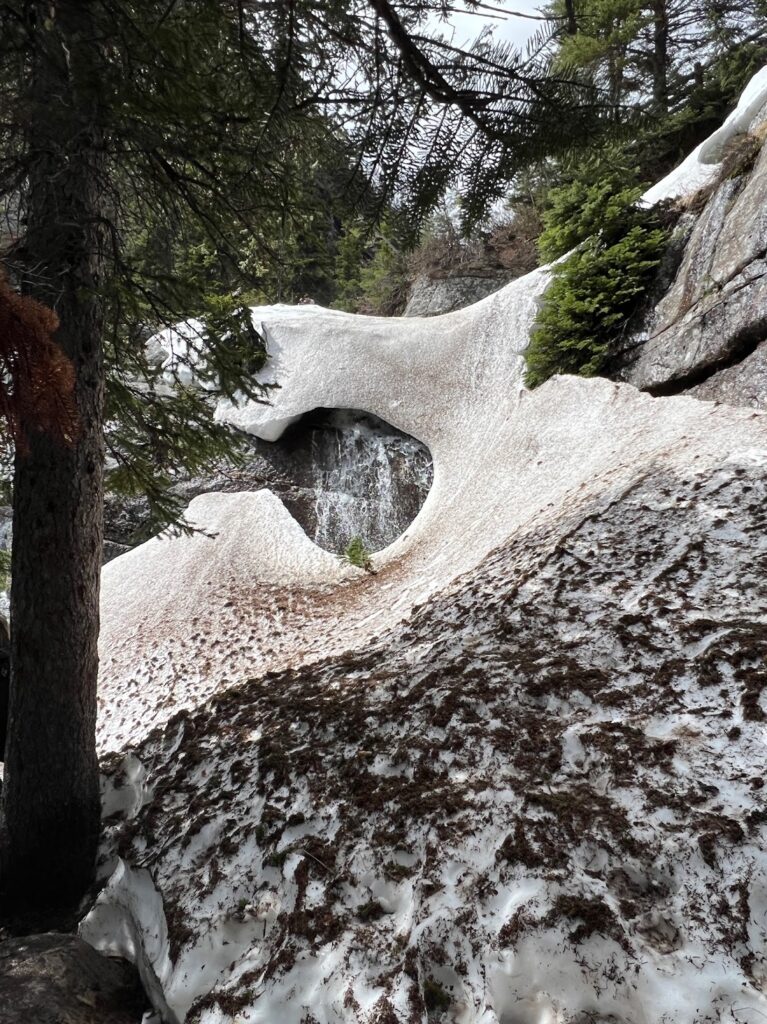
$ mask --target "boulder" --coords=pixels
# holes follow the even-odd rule
[[[124,960],[102,956],[78,937],[68,934],[47,933],[19,938],[10,938],[0,943],[0,1024],[138,1024],[148,1005],[134,968]]]
[[[426,316],[436,316],[469,306],[491,294],[508,283],[512,275],[501,273],[497,274],[473,275],[454,274],[437,277],[421,275],[413,282],[403,315],[407,317]]]

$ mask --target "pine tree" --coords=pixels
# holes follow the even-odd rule
[[[562,34],[556,42],[559,66],[586,70],[608,92],[612,121],[623,121],[640,107],[657,121],[688,104],[692,92],[703,83],[704,78],[736,50],[760,50],[763,55],[767,13],[761,0],[719,0],[714,4],[701,0],[554,0],[547,9],[552,18],[567,22],[572,31]]]

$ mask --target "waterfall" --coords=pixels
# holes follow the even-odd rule
[[[196,496],[211,491],[240,492],[268,488],[279,497],[310,538],[326,550],[342,554],[353,537],[359,536],[369,553],[383,549],[405,531],[421,509],[432,483],[432,459],[427,446],[374,416],[351,410],[319,409],[301,418],[276,443],[249,437],[250,451],[243,463],[234,466],[225,463],[203,476],[180,480],[172,490],[187,503]],[[149,510],[145,500],[108,495],[105,505],[105,531],[108,543],[107,559],[119,554],[145,538]],[[7,545],[11,516],[4,517],[0,508],[0,548]],[[0,615],[4,608],[0,593]]]
[[[373,416],[349,410],[329,410],[314,415],[310,428],[313,501],[313,523],[304,523],[305,529],[320,547],[341,553],[353,537],[359,536],[370,552],[384,548],[406,530],[422,506],[432,482],[432,465],[430,453],[423,444]]]

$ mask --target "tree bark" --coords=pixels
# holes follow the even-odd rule
[[[80,430],[71,448],[45,434],[29,429],[27,450],[19,450],[15,458],[11,609],[11,691],[3,793],[3,826],[0,886],[6,915],[29,910],[44,914],[74,908],[93,878],[100,823],[99,779],[95,743],[99,582],[102,548],[104,375],[102,339],[103,301],[100,295],[104,257],[101,218],[104,172],[103,124],[100,107],[99,48],[93,24],[94,3],[84,0],[31,3],[34,53],[28,100],[28,151],[30,158],[26,235],[18,255],[22,290],[57,310],[61,325],[55,338],[74,364]]]
[[[578,29],[575,7],[575,0],[565,0],[566,19],[566,30],[569,35],[577,35]]]
[[[668,17],[666,0],[654,0],[653,5],[653,99],[655,107],[664,113],[668,111]]]

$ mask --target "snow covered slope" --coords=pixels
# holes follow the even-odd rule
[[[766,915],[764,687],[767,652],[767,426],[762,416],[687,402],[702,413],[689,435],[573,496],[568,505],[516,531],[497,551],[398,625],[319,663],[241,680],[195,711],[181,713],[146,739],[122,768],[116,760],[111,805],[126,809],[113,820],[106,856],[123,862],[84,931],[101,948],[142,951],[178,1019],[209,1022],[427,1021],[426,1006],[445,1001],[445,1021],[527,1024],[560,1021],[683,1022],[758,1021],[767,1008],[763,985]],[[566,380],[551,388],[566,415],[590,400],[616,394],[611,385]],[[386,621],[386,594],[375,595],[376,577],[361,595],[379,621]],[[679,405],[619,391],[654,408]]]
[[[646,192],[643,199],[648,206],[662,201],[683,198],[691,195],[715,181],[719,164],[724,158],[727,144],[736,136],[758,129],[764,125],[765,106],[767,102],[767,66],[752,78],[741,96],[736,108],[727,118],[721,127],[702,143],[672,172]]]
[[[767,420],[764,415],[681,398],[657,399],[603,380],[556,378],[531,394],[522,388],[523,353],[548,272],[542,269],[461,312],[430,319],[391,320],[285,307],[253,311],[265,330],[278,390],[271,405],[217,411],[267,439],[315,406],[366,409],[428,444],[434,457],[434,485],[420,514],[405,535],[376,557],[376,576],[352,569],[313,545],[270,493],[202,496],[189,509],[207,536],[157,539],[110,563],[104,571],[100,741],[113,771],[104,797],[111,817],[103,869],[115,873],[83,929],[89,942],[135,956],[166,1019],[192,1022],[544,1024],[754,1023],[767,1015],[765,955],[767,885],[762,784],[767,764],[761,691],[767,680]]]

